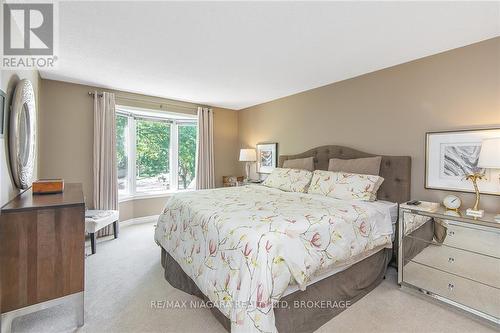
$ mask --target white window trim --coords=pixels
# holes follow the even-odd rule
[[[181,192],[186,192],[195,191],[192,189],[187,189],[185,190],[169,190],[164,192],[151,194],[140,193],[135,195],[125,194],[120,195],[119,198],[119,203],[131,201],[136,200],[150,199],[157,198],[162,198],[169,197],[176,193]]]
[[[136,145],[137,141],[136,132],[136,123],[137,119],[142,119],[154,121],[161,121],[158,116],[152,117],[141,115],[135,117],[131,110],[117,108],[117,115],[127,117],[128,121],[128,136],[127,145],[128,167],[127,173],[128,193],[119,193],[119,202],[123,202],[142,199],[163,197],[167,197],[177,192],[192,191],[192,189],[178,189],[178,138],[178,127],[184,125],[189,124],[196,125],[197,121],[196,118],[177,119],[168,117],[161,117],[170,123],[169,163],[170,167],[169,173],[170,177],[170,189],[162,192],[137,192],[136,183],[137,162],[136,157]]]
[[[136,167],[136,163],[137,159],[136,152],[136,122],[134,118],[130,116],[127,116],[128,120],[129,139],[128,142],[129,143],[128,148],[128,167],[127,180],[129,185],[127,195],[132,196],[136,195],[136,174],[137,176]]]
[[[178,122],[173,122],[170,126],[170,147],[169,151],[170,175],[170,179],[171,189],[178,189],[178,151],[179,153],[178,144]]]

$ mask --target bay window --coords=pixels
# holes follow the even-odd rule
[[[157,195],[170,192],[195,188],[195,167],[197,140],[197,127],[196,118],[188,115],[168,114],[164,113],[132,110],[118,107],[116,119],[117,134],[117,151],[118,185],[120,197]]]

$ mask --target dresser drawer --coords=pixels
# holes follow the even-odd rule
[[[498,258],[500,258],[500,229],[495,230],[491,228],[481,228],[480,226],[470,225],[466,225],[462,223],[453,221],[447,221],[447,234],[443,244],[466,250],[488,255]]]
[[[467,278],[493,287],[500,288],[500,259],[443,245],[437,245],[434,243],[429,243],[426,245],[424,241],[415,238],[413,242],[420,242],[422,250],[412,258],[404,258],[406,263],[411,259],[412,261]]]
[[[403,281],[414,286],[433,293],[487,314],[500,319],[500,289],[492,287],[432,268],[410,260],[403,268]]]

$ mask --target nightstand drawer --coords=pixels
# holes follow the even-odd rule
[[[500,288],[500,259],[471,252],[443,245],[439,245],[435,243],[427,243],[418,239],[414,239],[414,242],[421,244],[417,247],[423,249],[412,258],[405,258],[405,263],[410,260],[441,270],[489,285],[493,287]]]
[[[467,250],[500,258],[500,229],[494,230],[492,228],[486,229],[482,229],[481,227],[472,225],[471,226],[467,226],[454,221],[448,221],[447,234],[443,244]]]
[[[500,317],[500,289],[492,287],[451,274],[411,261],[403,267],[403,281],[417,287],[428,291],[479,311],[498,318]]]

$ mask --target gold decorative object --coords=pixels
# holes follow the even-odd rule
[[[443,200],[443,205],[445,206],[447,210],[458,211],[461,206],[462,203],[460,198],[454,195],[447,195]]]
[[[473,210],[467,210],[467,214],[471,216],[479,217],[483,217],[482,216],[484,212],[479,209],[480,199],[480,195],[477,183],[478,180],[486,179],[485,175],[481,173],[472,173],[474,174],[467,175],[465,179],[468,180],[472,181],[476,197],[475,203],[473,208],[471,209]]]

